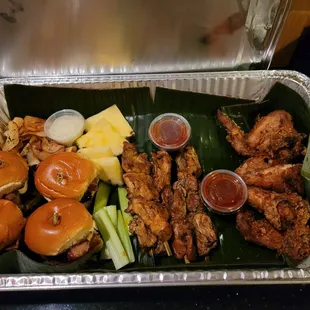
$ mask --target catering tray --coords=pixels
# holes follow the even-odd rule
[[[173,89],[227,96],[258,101],[264,98],[268,92],[276,82],[280,82],[297,92],[310,107],[310,79],[299,73],[291,71],[248,71],[240,72],[202,73],[137,75],[89,76],[10,78],[0,80],[0,95],[1,121],[0,126],[8,121],[8,113],[4,93],[4,85],[11,84],[33,85],[40,86],[71,87],[91,89],[108,89],[142,87],[150,87],[152,95],[158,86]],[[297,268],[271,269],[262,268],[256,269],[228,269],[211,269],[207,267],[196,269],[177,271],[157,271],[153,272],[143,271],[126,272],[126,271],[100,273],[50,274],[34,274],[0,275],[0,290],[35,290],[81,288],[149,286],[201,285],[242,284],[269,284],[306,283],[310,282],[310,274],[307,261]]]

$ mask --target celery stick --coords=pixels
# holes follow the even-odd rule
[[[129,260],[127,256],[126,252],[114,227],[111,221],[105,208],[102,208],[94,214],[93,213],[93,217],[102,236],[106,244],[110,254],[116,270],[121,268],[128,264],[129,264]]]
[[[93,213],[95,213],[101,208],[106,206],[109,196],[111,190],[111,186],[106,183],[100,181],[97,193],[96,192],[95,203]]]
[[[118,195],[120,206],[122,212],[123,218],[125,225],[127,231],[128,231],[130,237],[131,235],[131,234],[129,230],[129,224],[132,219],[132,216],[124,211],[128,208],[127,190],[123,187],[119,187],[118,190]]]
[[[100,259],[105,260],[110,260],[112,258],[105,242],[103,245],[103,247],[100,253]]]
[[[115,205],[109,205],[111,206],[106,206],[105,208],[107,212],[114,227],[115,229],[117,226],[117,210]]]
[[[120,210],[117,210],[118,216],[117,231],[123,245],[126,251],[130,263],[132,263],[136,260],[135,259],[130,238],[128,232],[128,231],[125,225],[122,214]]]

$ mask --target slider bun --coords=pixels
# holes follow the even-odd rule
[[[95,165],[89,160],[78,155],[78,154],[70,152],[52,154],[39,164],[38,168],[35,175],[35,185],[37,189],[42,195],[48,199],[54,199],[64,197],[79,200],[81,199],[91,183],[97,177],[97,170]]]
[[[8,200],[0,199],[0,250],[1,250],[15,242],[18,238],[25,224],[25,220],[21,211],[16,204]]]
[[[8,194],[23,187],[28,178],[28,166],[25,160],[18,154],[10,152],[0,151],[0,197],[3,197],[3,195]]]
[[[32,213],[28,219],[25,229],[25,242],[30,250],[38,254],[49,256],[55,256],[64,252],[87,236],[93,227],[93,221],[92,217],[83,204],[73,199],[64,198],[60,198],[51,201],[41,206]],[[53,217],[54,212],[58,214],[59,218],[58,222],[54,226]]]

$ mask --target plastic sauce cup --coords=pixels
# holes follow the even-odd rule
[[[69,109],[65,109],[56,112],[47,119],[45,123],[44,130],[47,136],[51,139],[59,143],[67,146],[71,146],[77,138],[79,138],[83,133],[85,120],[83,116],[78,112],[74,110]]]
[[[172,113],[167,113],[158,116],[154,119],[150,125],[149,130],[149,138],[155,146],[161,149],[169,152],[176,151],[184,147],[188,144],[191,136],[191,128],[187,120],[182,116],[178,114]]]
[[[211,211],[221,214],[231,214],[239,211],[246,201],[248,196],[247,186],[241,177],[235,173],[231,171],[227,170],[215,170],[207,175],[203,180],[200,187],[200,191],[202,199],[207,208]]]

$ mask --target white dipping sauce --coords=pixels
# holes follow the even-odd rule
[[[72,115],[63,115],[54,120],[50,127],[50,134],[58,138],[70,137],[74,136],[80,131],[83,126],[84,121],[80,118],[76,116]]]
[[[59,143],[67,145],[67,146],[72,145],[73,142],[83,134],[84,128],[84,123],[85,121],[82,115],[77,112],[73,110],[63,110],[58,112],[57,112],[50,117],[47,121],[45,125],[45,129],[47,136]]]

